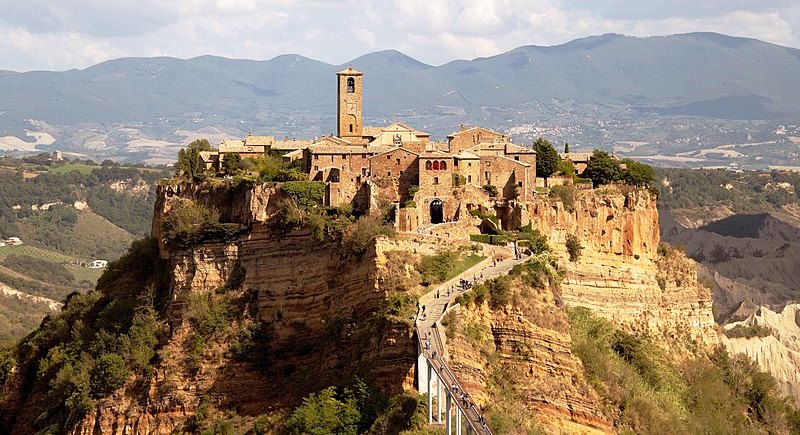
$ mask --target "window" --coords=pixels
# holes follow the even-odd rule
[[[468,165],[468,167],[471,167],[472,166],[472,162],[469,162]]]
[[[467,181],[470,183],[472,182],[471,175],[468,175],[467,177]]]
[[[401,159],[399,158],[396,159],[396,164],[399,165],[400,165],[401,161]]]
[[[486,164],[486,166],[491,166],[491,161],[487,161]]]
[[[452,166],[457,167],[458,167],[459,162],[458,160],[454,160],[454,165]]]
[[[351,77],[347,79],[347,93],[354,93],[355,91],[355,87],[354,78]]]
[[[516,183],[518,184],[518,187],[523,187],[523,183],[521,182]]]
[[[314,166],[314,171],[318,171],[319,169],[319,167],[318,166]]]
[[[517,161],[519,161],[520,157],[519,159],[519,156],[514,156],[514,160]]]
[[[319,159],[319,155],[315,154],[314,157],[315,160],[318,160]]]
[[[366,159],[367,158],[367,154],[366,153],[362,153],[362,159]]]
[[[432,168],[432,162],[430,161],[426,161],[425,165],[425,169],[427,170],[431,170]]]
[[[433,184],[439,184],[439,179],[438,177],[434,177],[433,180]]]
[[[440,165],[438,161],[433,161],[432,164],[432,168],[435,172],[436,171],[440,170]]]
[[[353,131],[353,124],[350,124],[349,127],[349,132],[352,133]]]
[[[442,170],[446,170],[447,168],[447,166],[446,161],[441,161],[440,164],[440,169]]]
[[[347,159],[347,155],[345,154],[343,154],[342,157],[343,160],[346,160]]]
[[[392,175],[391,171],[388,171],[387,174],[387,176],[391,176]]]
[[[387,160],[391,159],[391,157],[392,156],[388,155],[386,156]]]

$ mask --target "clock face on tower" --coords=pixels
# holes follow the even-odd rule
[[[356,112],[356,104],[354,103],[347,103],[346,106],[346,110],[348,114],[355,114]]]

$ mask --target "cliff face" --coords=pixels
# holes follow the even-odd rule
[[[152,233],[161,240],[161,255],[171,263],[171,301],[167,311],[172,334],[160,352],[161,360],[151,378],[143,381],[146,388],[128,388],[99,403],[97,409],[74,430],[75,434],[170,433],[187,421],[205,399],[216,410],[235,409],[240,416],[253,416],[278,411],[295,405],[310,392],[359,376],[392,395],[412,387],[416,349],[412,331],[406,323],[392,322],[377,315],[386,304],[386,295],[379,282],[387,251],[398,250],[398,243],[380,239],[363,255],[342,255],[337,243],[317,241],[307,230],[297,230],[281,236],[272,233],[265,225],[279,195],[274,189],[261,187],[231,191],[225,188],[202,190],[194,186],[166,186],[159,191]],[[248,225],[251,229],[233,242],[204,242],[188,249],[165,245],[161,239],[161,222],[175,201],[194,199],[221,211],[221,221]],[[192,298],[200,294],[212,294],[229,285],[233,276],[244,273],[239,290],[228,291],[232,307],[246,314],[231,319],[230,331],[214,339],[202,352],[202,362],[196,372],[187,370],[187,339],[193,332],[187,316]],[[253,324],[261,324],[260,341],[244,359],[259,360],[261,367],[232,356],[238,332]]]
[[[572,354],[570,337],[564,311],[556,307],[556,301],[549,289],[541,289],[514,308],[508,307],[500,311],[488,309],[486,305],[458,310],[456,325],[447,327],[457,331],[448,342],[450,357],[463,385],[482,408],[490,407],[501,413],[518,414],[521,421],[534,421],[538,426],[546,428],[548,433],[612,433],[612,423],[603,413],[600,399],[586,381],[580,361]]]
[[[739,338],[730,338],[723,336],[722,342],[730,352],[743,353],[753,359],[761,369],[773,375],[782,391],[791,397],[797,402],[800,395],[800,343],[800,304],[787,304],[779,313],[762,306],[744,320],[726,325],[724,329],[730,329],[738,325],[745,326],[756,325],[767,329],[769,333],[765,337]]]
[[[551,247],[561,257],[560,266],[566,271],[561,291],[564,303],[570,306],[584,306],[632,331],[645,332],[664,337],[683,338],[709,344],[718,342],[711,308],[712,296],[710,290],[698,282],[695,264],[681,253],[659,249],[659,231],[656,201],[646,190],[622,188],[605,188],[592,191],[578,192],[571,210],[562,203],[544,199],[530,209],[531,223],[550,239]],[[566,239],[569,234],[575,234],[583,247],[577,262],[569,262],[565,245]]]

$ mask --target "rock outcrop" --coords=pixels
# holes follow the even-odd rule
[[[561,287],[563,302],[569,306],[584,306],[631,331],[648,333],[659,337],[684,338],[710,344],[718,342],[713,318],[711,290],[698,282],[695,264],[681,253],[659,248],[658,212],[655,198],[646,190],[621,187],[578,192],[572,209],[566,209],[563,203],[545,200],[537,204],[531,213],[531,223],[550,239],[551,249],[558,253],[565,277]],[[577,262],[571,262],[565,246],[566,239],[569,234],[575,234],[583,247]]]
[[[764,307],[759,308],[745,320],[725,325],[725,329],[729,330],[737,326],[759,326],[768,331],[768,335],[761,337],[756,336],[751,338],[730,338],[723,336],[722,342],[730,352],[742,353],[753,359],[761,369],[771,374],[776,380],[782,391],[797,401],[800,396],[800,328],[800,304],[787,304],[779,313]]]

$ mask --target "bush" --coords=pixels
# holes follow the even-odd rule
[[[730,338],[745,338],[766,337],[772,335],[772,329],[767,326],[754,324],[756,325],[737,325],[732,328],[724,330],[725,335]]]
[[[281,184],[281,190],[292,198],[299,207],[305,210],[322,205],[325,192],[325,183],[316,181],[289,181]]]
[[[445,251],[438,254],[423,256],[421,259],[417,269],[420,274],[421,280],[424,284],[430,284],[445,281],[450,273],[454,264],[458,258],[458,254],[453,251]]]
[[[128,370],[123,359],[119,354],[107,353],[101,356],[96,362],[92,371],[91,380],[91,387],[92,395],[99,398],[124,385],[129,376]]]
[[[572,262],[577,262],[581,254],[581,251],[583,248],[577,236],[573,234],[568,234],[566,238],[566,246],[569,256],[569,260]]]
[[[466,184],[466,177],[462,175],[454,173],[453,175],[452,173],[452,182],[453,186],[461,186]]]
[[[497,197],[499,193],[498,188],[495,186],[487,184],[483,186],[483,188],[484,192],[488,194],[491,197]]]
[[[363,216],[355,222],[345,234],[342,239],[342,247],[345,253],[352,253],[358,255],[365,253],[372,243],[375,238],[379,236],[393,236],[395,232],[394,227],[384,223],[382,216],[376,214]]]
[[[508,276],[502,276],[491,280],[490,280],[485,283],[489,296],[489,304],[492,309],[499,309],[506,305],[510,302],[511,292],[510,280]]]
[[[555,186],[551,187],[549,196],[552,198],[557,198],[564,206],[565,210],[570,212],[574,210],[576,188],[569,186]]]
[[[528,247],[534,255],[537,255],[545,252],[549,252],[549,246],[546,237],[537,229],[533,229],[530,224],[520,229],[516,237],[518,241],[518,246],[523,247]]]

